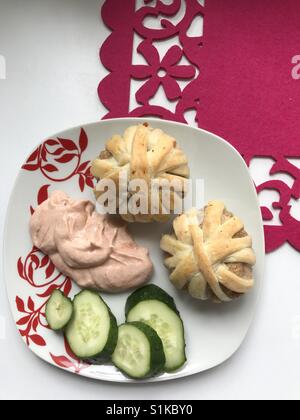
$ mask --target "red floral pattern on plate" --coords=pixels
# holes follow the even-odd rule
[[[87,369],[90,365],[89,363],[85,362],[82,361],[75,356],[71,350],[69,345],[66,339],[64,337],[64,343],[65,347],[66,355],[55,356],[51,352],[50,355],[54,363],[61,368],[70,370],[77,374],[79,374],[82,370]]]
[[[40,145],[30,156],[22,168],[28,171],[35,171],[40,170],[44,177],[53,182],[63,182],[68,180],[77,175],[80,189],[83,192],[86,184],[90,189],[94,187],[93,177],[90,172],[90,161],[82,162],[82,155],[88,145],[88,138],[84,129],[81,130],[78,142],[68,139],[61,138],[49,139]],[[74,162],[73,169],[67,173],[62,174],[63,164],[73,162]]]
[[[63,291],[64,295],[69,296],[72,290],[72,283],[70,279],[58,272],[49,257],[45,255],[34,246],[26,256],[18,258],[17,267],[20,280],[28,284],[33,293],[28,297],[16,296],[15,300],[16,308],[20,315],[16,322],[18,330],[28,346],[34,345],[47,348],[46,331],[49,329],[45,317],[45,307],[52,292],[56,289]],[[88,145],[88,138],[85,130],[81,129],[78,142],[70,139],[60,138],[46,140],[30,156],[22,168],[27,171],[40,171],[47,180],[53,183],[67,181],[77,176],[80,190],[84,191],[85,187],[94,188],[93,178],[90,172],[90,161],[82,161],[82,156]],[[54,363],[60,367],[79,373],[90,365],[80,361],[71,351],[65,340],[65,354],[59,356],[49,353]],[[43,203],[48,197],[49,183],[39,187],[37,194],[37,205]],[[64,165],[74,161],[74,168],[67,173],[63,173]],[[34,213],[34,205],[29,208],[30,214]]]
[[[18,311],[23,315],[16,323],[19,328],[20,335],[25,338],[28,347],[32,341],[35,345],[42,346],[46,346],[46,342],[40,333],[36,332],[39,327],[48,328],[46,321],[45,312],[45,307],[48,299],[53,291],[56,289],[62,290],[67,297],[72,287],[71,279],[64,278],[61,284],[53,283],[57,281],[52,279],[51,284],[45,292],[35,295],[38,297],[47,299],[39,306],[36,308],[33,299],[29,296],[27,303],[27,310],[25,307],[24,301],[18,295],[16,298],[16,304]]]
[[[45,318],[45,306],[52,292],[56,289],[62,290],[67,297],[72,289],[72,283],[70,279],[57,272],[54,265],[51,261],[49,257],[43,254],[34,246],[24,259],[20,257],[17,263],[18,274],[21,279],[29,284],[31,288],[35,290],[35,295],[34,300],[30,295],[27,300],[27,308],[23,299],[19,296],[16,296],[16,307],[21,316],[17,323],[21,336],[26,340],[27,345],[34,344],[40,346],[46,346],[46,340],[41,336],[40,328],[48,328]],[[40,204],[48,198],[48,189],[49,185],[45,185],[38,190],[37,203]],[[34,211],[31,205],[30,209],[31,215]],[[37,301],[42,299],[41,303],[37,304]]]

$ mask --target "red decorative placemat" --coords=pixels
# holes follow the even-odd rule
[[[279,198],[270,208],[263,207],[262,211],[265,222],[266,244],[267,251],[271,252],[287,242],[300,252],[300,223],[291,213],[291,200],[300,200],[300,170],[290,158],[300,158],[300,126],[298,119],[300,112],[298,69],[297,53],[300,48],[300,2],[292,0],[251,0],[240,1],[232,0],[205,0],[205,7],[200,0],[174,0],[168,4],[158,0],[144,0],[144,4],[139,7],[140,1],[132,0],[106,0],[102,9],[103,22],[113,31],[100,50],[101,62],[111,73],[99,84],[99,97],[108,110],[107,118],[130,116],[154,116],[186,123],[186,111],[195,110],[196,120],[199,126],[220,135],[229,141],[241,152],[248,164],[254,157],[271,158],[275,161],[270,173],[274,178],[258,186],[258,192],[272,190],[278,192]],[[161,87],[170,105],[168,109],[153,103],[152,99]],[[200,17],[204,17],[204,35],[190,36],[190,29]],[[139,86],[135,93],[136,107],[130,108],[130,94],[132,83],[135,79],[139,81]],[[293,180],[291,186],[275,177],[283,172]],[[267,224],[273,219],[275,211],[279,211],[280,225],[276,226]],[[171,44],[169,49],[162,54],[160,50],[161,42],[168,39]],[[136,51],[144,64],[133,63],[133,55]],[[156,22],[155,28],[150,22]]]

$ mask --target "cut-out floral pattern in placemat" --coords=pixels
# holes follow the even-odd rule
[[[292,0],[255,0],[239,2],[235,0],[205,0],[174,0],[167,3],[157,0],[106,0],[102,8],[102,19],[112,32],[100,49],[101,62],[111,72],[99,85],[98,91],[100,99],[108,110],[106,118],[154,116],[187,123],[187,112],[194,110],[197,125],[220,135],[231,142],[240,152],[248,164],[256,157],[270,157],[275,161],[270,175],[283,172],[291,176],[294,181],[292,188],[283,182],[272,179],[258,186],[258,191],[275,190],[281,197],[269,208],[262,207],[264,222],[270,222],[276,209],[280,212],[280,224],[275,226],[265,223],[266,248],[269,253],[287,242],[300,252],[300,221],[291,215],[291,200],[300,200],[300,169],[286,159],[300,157],[300,127],[297,116],[300,112],[300,101],[297,95],[297,81],[293,80],[291,60],[300,44],[299,18],[300,14],[300,3]],[[200,18],[204,18],[204,35],[190,35],[191,28]],[[153,103],[153,99],[160,88],[171,106],[165,107]],[[143,58],[144,64],[134,64],[132,58],[135,54]],[[166,40],[169,46],[167,53],[161,54],[161,47]],[[136,92],[131,93],[133,81],[141,82]],[[134,95],[136,107],[130,109],[130,95]],[[136,50],[132,49],[138,40]],[[155,27],[149,22],[156,22]]]

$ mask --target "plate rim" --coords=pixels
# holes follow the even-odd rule
[[[195,376],[223,365],[237,353],[245,340],[253,323],[261,295],[262,287],[265,271],[265,258],[266,256],[265,249],[260,250],[261,264],[261,270],[260,274],[261,280],[258,286],[254,305],[251,311],[250,321],[248,326],[245,330],[241,340],[234,350],[230,351],[226,358],[216,364],[214,363],[210,366],[200,370],[196,368],[185,373],[183,370],[170,374],[158,376],[151,378],[139,380],[130,379],[125,376],[121,378],[110,378],[105,375],[98,378],[89,373],[84,370],[78,373],[69,370],[69,369],[59,366],[52,362],[41,354],[37,353],[32,347],[27,346],[23,338],[18,334],[19,337],[24,344],[37,358],[41,359],[49,365],[74,375],[78,377],[82,376],[96,381],[107,382],[122,384],[151,384],[159,382],[163,382]],[[166,120],[152,117],[122,117],[120,118],[113,118],[84,123],[61,130],[49,136],[38,142],[36,146],[28,153],[27,157],[42,143],[48,139],[58,137],[63,133],[73,130],[87,129],[93,126],[111,124],[116,121],[121,122],[136,123],[143,121],[150,124],[159,122],[165,124],[169,124],[175,127],[180,126],[209,136],[212,141],[224,143],[223,145],[233,152],[240,161],[247,172],[251,181],[253,179],[246,163],[236,148],[225,139],[218,135],[202,128],[194,127],[184,123],[170,120]],[[9,295],[8,288],[8,282],[6,278],[7,266],[5,257],[6,241],[8,233],[8,223],[10,210],[12,206],[13,194],[18,182],[22,175],[22,166],[14,179],[5,213],[2,246],[2,272],[6,294],[9,305],[9,310],[15,325],[15,317]],[[260,229],[259,236],[264,247],[265,239],[264,227],[261,212],[260,212]],[[250,186],[255,197],[257,208],[260,209],[260,205],[254,182],[250,182]]]

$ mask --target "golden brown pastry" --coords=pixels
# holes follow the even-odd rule
[[[165,260],[165,264],[171,271],[170,280],[179,289],[187,288],[192,297],[203,300],[211,299],[217,302],[227,302],[249,291],[254,285],[252,269],[256,262],[255,254],[252,248],[252,240],[245,230],[241,220],[226,210],[224,203],[217,201],[210,201],[203,211],[194,209],[176,218],[173,224],[175,234],[162,236],[161,249],[170,255]]]
[[[121,171],[125,171],[128,177],[128,181],[140,179],[145,180],[147,187],[147,199],[148,203],[145,214],[133,214],[129,209],[125,214],[121,214],[121,217],[128,222],[141,222],[146,223],[154,221],[164,222],[168,219],[178,204],[178,200],[182,201],[187,188],[186,183],[189,173],[188,161],[183,151],[177,147],[176,140],[159,129],[154,129],[146,124],[142,125],[129,127],[125,132],[123,136],[115,135],[107,142],[105,151],[101,152],[100,156],[92,162],[92,167],[91,172],[99,180],[108,179],[113,180],[116,186],[117,194],[119,193],[120,183],[119,175]],[[177,182],[177,186],[170,191],[170,201],[171,205],[167,208],[162,197],[162,190],[159,191],[156,209],[157,214],[153,214],[151,203],[151,187],[154,180],[160,183],[163,181]],[[96,186],[95,194],[97,199],[104,193],[99,191]],[[130,191],[125,199],[129,200],[131,197]],[[119,201],[117,206],[120,207]]]

